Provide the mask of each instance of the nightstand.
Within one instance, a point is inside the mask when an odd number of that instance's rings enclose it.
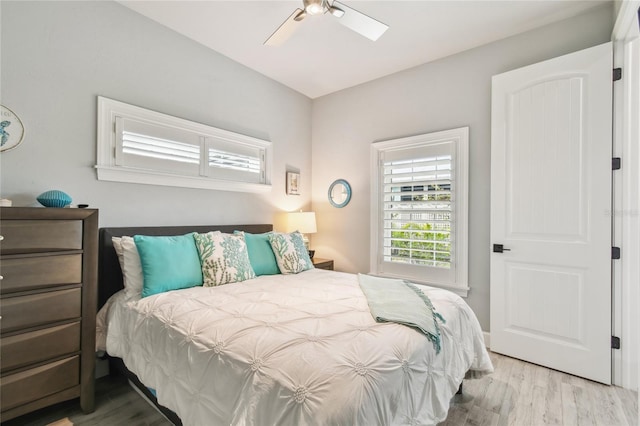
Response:
[[[314,257],[312,260],[314,267],[318,269],[331,270],[335,269],[334,268],[334,262],[333,260]]]

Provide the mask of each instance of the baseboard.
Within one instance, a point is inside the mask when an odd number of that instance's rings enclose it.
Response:
[[[490,333],[488,332],[484,332],[483,330],[483,334],[485,346],[488,349],[490,349]]]

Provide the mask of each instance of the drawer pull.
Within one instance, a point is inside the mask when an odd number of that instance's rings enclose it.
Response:
[[[4,277],[0,275],[0,282],[3,278]]]
[[[4,240],[4,236],[0,235],[0,241]]]

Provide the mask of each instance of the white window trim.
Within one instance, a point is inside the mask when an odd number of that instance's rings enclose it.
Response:
[[[124,103],[100,96],[98,96],[97,143],[97,163],[95,167],[97,171],[98,180],[204,189],[259,193],[271,191],[272,147],[271,142],[213,127]],[[225,180],[202,176],[188,176],[158,171],[116,165],[116,117],[122,117],[154,123],[164,126],[198,133],[205,137],[224,139],[231,142],[263,148],[265,152],[265,183],[253,183]]]
[[[448,289],[464,297],[468,295],[470,288],[468,282],[468,201],[469,173],[468,169],[469,161],[469,126],[454,129],[402,138],[377,142],[371,144],[371,180],[370,271],[371,275],[386,276],[378,271],[379,257],[383,254],[378,250],[381,236],[379,232],[381,219],[380,214],[382,200],[379,195],[379,178],[380,156],[382,152],[392,149],[400,149],[429,144],[435,144],[445,142],[453,142],[455,147],[455,179],[457,183],[455,197],[455,247],[456,273],[454,282],[441,282],[425,280],[417,281],[412,277],[394,275],[393,277],[405,279],[422,284]]]

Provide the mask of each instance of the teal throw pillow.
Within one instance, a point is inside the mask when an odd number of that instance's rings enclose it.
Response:
[[[194,236],[202,267],[203,283],[204,287],[209,287],[251,279],[256,277],[249,260],[246,243],[243,235],[235,235],[223,233],[216,231],[203,234],[194,234]]]
[[[279,233],[275,232],[268,235],[269,240],[273,251],[275,255],[278,266],[282,274],[295,274],[309,269],[313,269],[314,267],[303,241],[302,235],[298,231],[291,233]]]
[[[234,234],[243,234],[247,248],[250,263],[256,275],[255,276],[280,274],[276,259],[267,236],[271,233],[256,234],[252,234],[240,231],[235,231]]]
[[[187,234],[182,236],[166,236],[158,237],[138,235],[134,236],[134,241],[138,251],[140,258],[144,280],[143,279],[142,298],[168,291],[203,285],[203,279],[200,261],[193,234]]]

